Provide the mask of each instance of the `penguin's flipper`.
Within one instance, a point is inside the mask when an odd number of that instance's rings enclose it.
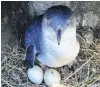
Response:
[[[35,47],[33,45],[29,45],[27,49],[26,50],[26,55],[25,60],[27,64],[28,67],[31,68],[34,66],[35,58]]]

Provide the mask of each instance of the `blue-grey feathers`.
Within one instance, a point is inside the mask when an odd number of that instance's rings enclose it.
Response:
[[[27,29],[25,33],[24,39],[24,43],[26,48],[26,58],[25,59],[27,63],[28,67],[33,67],[35,59],[36,54],[35,51],[37,51],[37,53],[42,53],[41,48],[42,48],[41,44],[42,46],[42,39],[41,41],[42,37],[42,19],[43,15],[36,17],[33,22]],[[34,49],[35,46],[36,49]]]
[[[70,19],[71,15],[72,17],[72,12],[68,7],[60,5],[56,6],[54,6],[48,9],[47,10],[44,14],[44,15],[39,16],[35,18],[33,22],[28,28],[25,33],[25,46],[27,51],[26,54],[26,59],[29,66],[29,67],[33,67],[35,59],[35,54],[36,56],[35,49],[37,53],[39,53],[38,57],[37,57],[39,61],[51,67],[60,67],[64,65],[69,63],[71,61],[75,59],[79,51],[79,44],[77,40],[76,42],[76,25],[74,26],[72,25],[67,28],[68,27],[65,27]],[[65,30],[62,36],[62,31],[64,30],[65,28]],[[50,23],[48,25],[48,21],[49,19]],[[73,21],[74,25],[75,24],[77,23]],[[58,43],[57,45],[57,41],[58,39]],[[46,18],[47,20],[45,20]],[[46,21],[46,23],[44,22]],[[59,43],[59,47],[58,45]],[[70,38],[72,39],[69,39]]]
[[[69,21],[70,16],[71,18],[72,12],[68,7],[61,5],[57,5],[59,6],[54,6],[48,9],[45,13],[45,17],[49,20],[50,18],[51,22],[51,26],[55,29],[58,29],[56,28],[60,25],[62,28],[68,19]]]
[[[34,46],[33,45],[29,45],[29,47],[27,48],[25,60],[26,60],[28,67],[32,68],[34,64],[35,59],[34,54]]]

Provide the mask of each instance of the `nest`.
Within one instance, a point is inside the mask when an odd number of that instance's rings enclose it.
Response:
[[[70,65],[66,65],[60,68],[57,68],[61,75],[61,83],[67,85],[65,86],[70,85],[69,87],[73,86],[74,87],[99,87],[100,85],[100,39],[96,38],[93,38],[93,40],[91,44],[87,46],[86,47],[87,42],[83,43],[81,43],[81,47],[80,52],[75,61],[74,60],[70,67],[68,66]],[[2,76],[1,74],[2,87],[46,87],[46,84],[44,83],[40,84],[42,85],[37,85],[32,83],[28,80],[27,73],[27,68],[23,61],[25,53],[25,49],[21,47],[19,46],[21,45],[17,45],[13,47],[11,47],[8,45],[3,45],[1,46],[5,49],[2,50],[2,55],[4,58],[1,62],[1,70]]]

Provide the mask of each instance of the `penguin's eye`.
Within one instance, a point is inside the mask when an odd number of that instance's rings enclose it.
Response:
[[[70,21],[69,19],[67,22],[67,26],[70,22]]]
[[[66,29],[70,24],[70,20],[67,20],[64,26],[63,25],[63,29]]]
[[[70,23],[70,20],[67,20],[65,27],[68,27]]]
[[[48,23],[49,26],[51,24],[51,20],[49,18]]]

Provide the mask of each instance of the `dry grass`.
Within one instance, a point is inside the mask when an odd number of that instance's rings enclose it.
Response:
[[[100,87],[100,40],[96,38],[94,38],[94,40],[90,45],[89,47],[86,47],[86,43],[87,45],[86,41],[85,44],[81,44],[81,47],[80,52],[78,56],[74,62],[73,63],[74,70],[70,69],[67,65],[57,69],[60,73],[62,78],[61,83],[75,87]],[[2,67],[1,70],[2,76],[1,74],[2,87],[46,87],[45,83],[43,83],[40,85],[39,86],[32,83],[28,80],[27,75],[27,69],[24,63],[23,62],[25,51],[24,49],[17,45],[13,47],[11,47],[7,45],[6,46],[2,45],[2,46],[4,49],[2,51],[2,56],[4,56],[4,58],[1,62]]]

